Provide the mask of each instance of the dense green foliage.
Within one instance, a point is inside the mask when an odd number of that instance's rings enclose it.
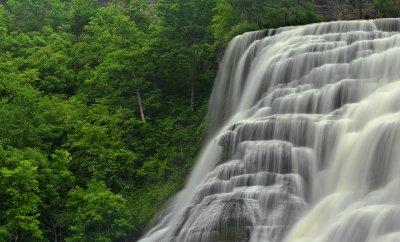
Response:
[[[322,20],[313,0],[159,0],[154,5],[145,0],[100,1],[96,0],[0,0],[0,237],[0,241],[133,241],[139,237],[145,225],[169,197],[182,187],[200,145],[208,97],[219,60],[226,44],[234,35],[250,30],[308,23]],[[379,16],[399,16],[396,1],[376,0]]]
[[[399,17],[400,15],[400,0],[374,0],[374,2],[377,6],[379,10],[379,14],[380,16],[389,17]]]

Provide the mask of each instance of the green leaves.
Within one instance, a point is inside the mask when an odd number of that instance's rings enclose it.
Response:
[[[1,209],[0,220],[0,237],[3,240],[17,240],[24,237],[35,239],[42,238],[42,232],[39,227],[40,223],[38,219],[39,215],[39,211],[40,199],[38,194],[39,192],[39,185],[37,180],[38,176],[38,172],[35,160],[25,159],[23,152],[15,150],[9,151],[1,150],[1,162],[2,166],[0,169],[0,205]]]
[[[211,84],[212,48],[210,42],[212,37],[209,26],[215,1],[176,1],[157,4],[160,8],[148,5],[147,0],[136,0],[101,6],[95,1],[73,1],[42,0],[34,2],[7,1],[7,9],[0,4],[0,77],[0,146],[4,147],[4,158],[0,164],[0,210],[0,240],[101,241],[135,240],[141,234],[141,228],[162,205],[164,201],[181,187],[194,159],[201,130],[194,132],[203,121],[205,102]],[[193,81],[196,90],[196,113],[190,107],[190,86]],[[20,214],[13,220],[6,220],[7,214]],[[144,115],[145,122],[141,121],[140,110]],[[159,12],[163,4],[166,13]],[[20,207],[9,205],[17,202]]]
[[[73,159],[71,164],[75,172],[84,183],[88,178],[93,177],[99,179],[103,179],[111,182],[119,179],[118,174],[131,170],[132,165],[135,159],[135,155],[125,147],[125,146],[121,141],[121,135],[118,129],[113,130],[112,125],[122,122],[120,119],[115,119],[111,120],[111,118],[117,118],[117,116],[106,116],[106,114],[100,113],[101,117],[93,123],[89,122],[80,122],[70,134],[66,146],[72,153]],[[105,115],[110,123],[101,123],[105,120],[101,120]],[[88,118],[93,118],[89,116]]]
[[[65,2],[57,0],[38,0],[34,1],[26,0],[7,0],[6,5],[12,15],[14,16],[15,20],[14,24],[12,27],[13,30],[34,31],[39,31],[44,25],[49,25],[55,28],[63,25],[69,22],[71,16],[68,10],[68,6]]]
[[[76,86],[74,74],[71,68],[72,58],[67,54],[71,47],[71,43],[66,40],[69,36],[65,35],[63,36],[52,32],[51,36],[45,37],[46,45],[38,48],[32,48],[31,53],[27,60],[27,64],[39,72],[39,80],[35,85],[40,90],[50,94],[63,94],[72,95],[73,91]]]
[[[378,6],[378,11],[380,12],[381,16],[388,17],[398,17],[400,13],[400,1],[396,0],[376,0],[372,1]]]
[[[65,239],[67,241],[114,241],[126,237],[127,232],[130,228],[128,220],[129,217],[127,205],[127,201],[120,195],[116,195],[109,190],[104,182],[93,180],[88,183],[87,189],[83,189],[78,187],[69,192],[67,207],[69,210],[68,216],[69,222],[69,229],[73,235]]]

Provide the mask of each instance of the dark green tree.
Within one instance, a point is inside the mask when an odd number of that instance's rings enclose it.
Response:
[[[384,17],[399,17],[400,15],[400,1],[398,0],[374,0],[374,3],[377,5],[379,13]]]
[[[114,194],[109,190],[104,182],[99,182],[94,180],[89,182],[87,190],[78,187],[70,191],[67,206],[69,210],[68,217],[69,221],[69,228],[70,234],[66,241],[114,241],[118,239],[125,238],[129,229],[131,229],[128,220],[129,217],[127,205],[127,201],[120,195]]]
[[[38,172],[36,161],[31,159],[25,159],[23,152],[16,150],[8,150],[0,149],[0,161],[2,165],[0,169],[0,206],[1,210],[0,217],[0,238],[4,241],[19,241],[41,239],[43,234],[39,227],[40,224],[39,219],[40,214],[39,209],[41,202],[39,195]]]

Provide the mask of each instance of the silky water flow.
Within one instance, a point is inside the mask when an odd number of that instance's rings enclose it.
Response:
[[[236,37],[231,41],[222,60],[210,102],[209,115],[210,138],[201,152],[184,190],[175,196],[140,242],[278,242],[283,241],[316,242],[400,242],[400,19],[376,19],[378,20],[341,21],[250,32]]]

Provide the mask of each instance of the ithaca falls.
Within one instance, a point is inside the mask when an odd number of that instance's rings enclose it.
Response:
[[[236,37],[230,42],[220,66],[210,102],[208,139],[201,152],[184,189],[172,199],[151,226],[140,242],[273,242],[284,241],[319,242],[379,242],[400,241],[400,19],[385,19],[330,22],[249,32]]]

